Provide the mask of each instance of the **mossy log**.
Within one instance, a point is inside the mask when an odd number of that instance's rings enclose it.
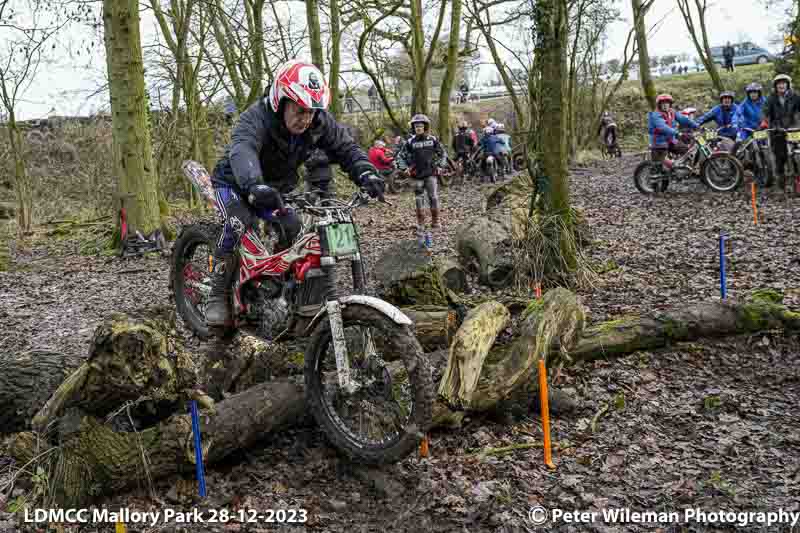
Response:
[[[671,343],[757,332],[772,329],[782,329],[795,332],[800,331],[800,313],[791,311],[784,306],[759,295],[746,301],[726,301],[701,303],[680,309],[675,309],[643,317],[635,316],[601,323],[586,329],[577,345],[568,354],[574,360],[591,360],[608,357],[620,356],[640,350],[648,350],[667,346]]]
[[[0,434],[24,430],[29,422],[50,396],[83,360],[83,358],[56,353],[48,350],[32,350],[16,354],[0,353]]]
[[[79,507],[87,504],[92,495],[113,492],[126,488],[143,485],[148,481],[181,472],[188,473],[194,471],[195,457],[191,420],[186,404],[184,414],[176,414],[152,427],[135,432],[117,431],[93,416],[76,414],[72,431],[68,434],[62,433],[60,447],[54,455],[54,476],[49,482],[56,502],[62,507]],[[302,386],[286,380],[260,384],[216,404],[212,412],[201,411],[200,422],[204,459],[208,463],[217,462],[234,451],[250,446],[267,433],[288,424],[294,424],[304,416],[305,404]],[[37,441],[31,432],[16,434],[9,448],[19,461],[32,457],[38,452],[33,449]]]
[[[510,314],[507,308],[496,302],[487,302],[471,310],[456,334],[450,348],[447,366],[439,386],[438,393],[450,405],[462,408],[471,408],[473,397],[484,360],[499,333],[506,328],[510,320]]]
[[[36,353],[37,357],[0,358],[0,368],[7,367],[0,381],[9,380],[9,386],[2,389],[14,394],[0,393],[0,411],[6,413],[0,432],[18,431],[30,421],[34,430],[42,430],[68,407],[76,407],[93,416],[104,417],[129,403],[136,403],[136,415],[150,418],[187,398],[187,391],[202,389],[218,400],[226,394],[243,390],[274,375],[284,375],[290,373],[286,367],[291,364],[285,349],[245,334],[238,334],[224,346],[211,344],[205,354],[189,354],[175,337],[171,313],[161,310],[137,315],[111,314],[95,329],[86,360],[66,362],[60,354]]]
[[[400,309],[413,321],[415,335],[426,352],[448,347],[454,334],[458,328],[458,321],[455,311],[443,306],[417,306],[413,307],[404,307]]]
[[[539,359],[544,358],[548,367],[561,362],[578,342],[582,334],[586,318],[586,311],[580,300],[574,293],[562,288],[557,288],[547,292],[542,299],[533,301],[515,335],[510,345],[493,348],[480,371],[477,385],[471,397],[470,408],[479,411],[487,411],[493,408],[500,402],[508,398],[517,390],[538,390],[538,380],[532,376],[537,370]]]

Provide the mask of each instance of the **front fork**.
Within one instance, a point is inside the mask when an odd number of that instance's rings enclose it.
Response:
[[[327,291],[326,310],[331,330],[337,368],[337,376],[340,387],[350,395],[358,389],[358,385],[352,382],[343,322],[336,284],[335,264],[330,264],[323,267],[328,283]],[[357,294],[363,291],[365,283],[360,253],[351,262],[354,288]],[[374,356],[376,352],[370,329],[362,327],[365,361]]]

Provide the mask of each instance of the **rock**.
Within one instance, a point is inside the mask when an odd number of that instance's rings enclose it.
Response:
[[[441,273],[446,288],[458,294],[470,293],[470,289],[467,278],[465,269],[460,265],[456,259],[452,258],[446,258],[441,260],[437,260],[437,264]]]

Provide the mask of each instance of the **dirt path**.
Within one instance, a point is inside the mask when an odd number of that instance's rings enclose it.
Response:
[[[634,511],[681,511],[687,507],[711,511],[800,511],[800,417],[795,410],[800,401],[800,342],[771,334],[681,345],[569,370],[559,385],[578,399],[579,411],[554,417],[553,437],[562,449],[555,452],[556,471],[543,467],[540,448],[481,458],[469,454],[479,449],[541,440],[540,422],[531,407],[501,419],[469,419],[462,430],[432,434],[430,459],[413,457],[382,472],[366,472],[339,461],[314,428],[299,428],[266,438],[263,446],[241,453],[207,472],[208,507],[257,509],[302,508],[308,510],[308,529],[318,531],[534,531],[527,515],[531,506],[590,511],[626,506]],[[610,268],[584,296],[593,320],[718,297],[718,236],[721,229],[731,234],[734,248],[729,257],[729,294],[734,297],[754,288],[783,288],[792,307],[799,308],[800,199],[788,204],[770,195],[765,225],[753,226],[746,194],[714,195],[695,185],[678,187],[658,199],[637,194],[629,177],[632,160],[624,160],[575,171],[572,181],[573,202],[585,208],[597,242],[589,252],[592,262]],[[133,310],[149,304],[167,304],[167,266],[163,259],[128,261],[70,255],[68,242],[55,251],[38,248],[24,255],[20,271],[0,274],[0,354],[44,347],[77,354],[84,351],[96,325],[107,312]],[[360,217],[367,262],[374,261],[384,242],[412,236],[413,197],[396,197],[394,211],[371,205]],[[444,230],[434,243],[438,254],[448,253],[457,221],[480,215],[480,197],[472,188],[443,191]],[[144,490],[107,501],[136,509],[191,508],[181,497],[193,485],[168,479],[156,485],[153,499]],[[602,523],[602,514],[594,524],[547,523],[542,530],[631,532],[657,529],[652,525]],[[190,527],[190,531],[280,530],[279,526],[262,525]],[[0,514],[0,531],[9,526],[9,515]],[[12,467],[0,457],[0,473]],[[709,530],[701,525],[690,524],[691,531]],[[714,530],[736,530],[730,524]]]

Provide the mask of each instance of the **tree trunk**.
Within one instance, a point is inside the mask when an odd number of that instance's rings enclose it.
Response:
[[[377,288],[383,298],[397,306],[431,305],[444,307],[448,306],[448,298],[444,282],[438,266],[425,255],[415,240],[402,240],[392,245],[386,249],[372,267],[372,275],[375,280]]]
[[[566,67],[568,7],[565,0],[552,0],[542,4],[539,11],[539,39],[538,48],[541,55],[541,107],[547,110],[547,127],[541,132],[541,156],[543,175],[537,184],[536,210],[540,216],[555,216],[564,221],[558,236],[560,244],[560,262],[570,271],[574,270],[577,261],[572,241],[570,215],[569,180],[567,168],[568,151],[567,142],[568,124],[565,100],[567,68]]]
[[[650,60],[647,45],[647,36],[645,20],[645,15],[647,10],[654,0],[650,0],[646,6],[643,5],[641,0],[631,0],[634,17],[634,24],[638,50],[640,78],[645,98],[647,101],[651,110],[655,110],[656,106],[656,89],[650,71]]]
[[[499,210],[482,217],[477,217],[461,226],[456,231],[456,249],[458,253],[459,261],[467,271],[477,271],[481,283],[489,285],[492,278],[492,272],[499,269],[504,270],[510,265],[510,258],[501,251],[509,245],[512,237],[511,214]]]
[[[339,87],[339,80],[341,64],[341,52],[340,48],[341,38],[340,15],[339,0],[330,0],[331,49],[331,59],[329,80],[329,84],[331,95],[330,111],[337,119],[341,111],[341,107]]]
[[[0,202],[0,272],[6,271],[10,265],[11,261],[10,244],[12,237],[12,233],[11,228],[12,224],[12,220],[15,216],[16,209],[13,203]]]
[[[450,95],[457,69],[458,63],[458,58],[461,12],[461,0],[451,0],[451,19],[446,70],[440,91],[438,113],[439,135],[440,139],[445,146],[449,146],[451,137],[450,120]]]
[[[418,113],[429,114],[429,98],[427,78],[427,72],[425,68],[424,51],[425,42],[423,28],[423,12],[421,0],[411,0],[410,4],[411,12],[412,38],[412,62],[415,72],[415,79],[414,92],[411,109],[412,115]]]
[[[41,460],[55,459],[58,474],[48,481],[63,506],[84,507],[94,488],[106,493],[179,472],[192,472],[194,459],[191,423],[182,397],[175,390],[196,367],[214,369],[218,362],[189,360],[177,343],[166,335],[173,326],[156,315],[149,318],[111,317],[95,333],[90,358],[58,388],[75,392],[57,409],[52,408],[65,396],[53,395],[43,410],[57,416],[57,438],[61,449]],[[586,313],[577,296],[564,289],[552,289],[526,306],[521,327],[513,337],[496,340],[510,320],[509,309],[493,300],[474,308],[456,333],[446,357],[444,350],[431,354],[431,362],[444,400],[435,401],[434,426],[458,426],[466,411],[486,411],[497,408],[516,391],[530,391],[538,358],[545,357],[549,366],[652,349],[676,342],[780,328],[800,333],[800,313],[788,311],[771,293],[759,294],[747,302],[730,301],[705,303],[650,316],[611,321],[583,330]],[[228,396],[200,414],[205,463],[217,462],[236,450],[250,446],[266,433],[301,420],[306,406],[300,378],[275,379],[272,370],[286,364],[286,353],[251,337],[238,335],[219,377],[207,371],[205,378],[237,396]],[[68,367],[79,363],[44,351],[20,357],[0,359],[0,427],[20,427]],[[22,465],[41,452],[42,439],[31,433],[17,434],[8,450]],[[146,425],[147,403],[157,390],[176,399],[159,405],[153,422]],[[130,411],[137,427],[124,427]],[[253,369],[259,361],[267,368],[256,375]]]
[[[119,179],[122,204],[126,209],[129,231],[148,235],[161,226],[157,189],[158,183],[153,160],[152,148],[148,126],[148,110],[145,89],[139,23],[139,3],[135,0],[104,0],[103,9],[106,48],[109,59],[109,74],[113,121],[113,134],[121,159],[118,168],[121,172]]]
[[[307,21],[312,59],[313,64],[319,68],[324,75],[325,69],[325,65],[323,49],[321,38],[321,30],[319,18],[319,4],[318,0],[305,0]]]
[[[23,142],[15,117],[14,109],[9,110],[9,118],[7,126],[14,166],[14,173],[15,183],[14,187],[17,199],[17,223],[20,234],[23,235],[29,232],[32,226],[32,188],[25,164]]]

